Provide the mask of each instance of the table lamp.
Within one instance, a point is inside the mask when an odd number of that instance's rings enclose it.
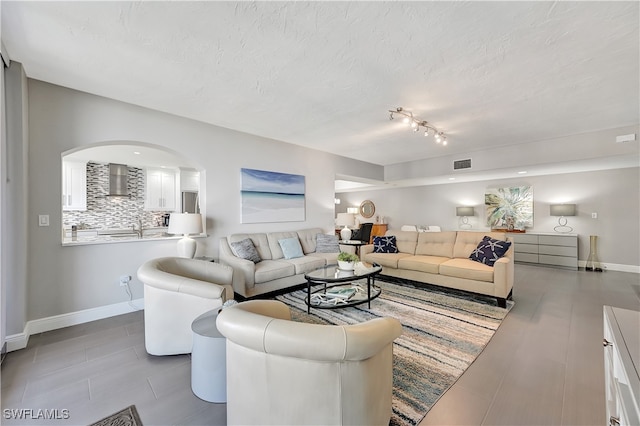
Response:
[[[460,228],[470,228],[471,226],[469,223],[468,217],[470,216],[474,216],[474,207],[470,206],[464,206],[462,207],[456,207],[456,216],[461,217],[462,217],[461,222]]]
[[[178,254],[180,257],[193,258],[196,252],[197,244],[195,240],[189,236],[192,234],[199,234],[203,231],[201,214],[179,213],[170,213],[168,232],[170,234],[183,234],[183,238],[179,240],[177,245],[178,249]]]
[[[576,204],[551,204],[550,207],[550,215],[559,217],[558,221],[558,225],[554,227],[554,230],[559,233],[569,233],[573,231],[573,228],[567,225],[567,221],[566,216],[576,216]]]
[[[355,225],[355,215],[351,213],[338,213],[337,216],[336,225],[340,226],[344,226],[340,233],[341,240],[347,240],[351,239],[352,231],[347,227]]]

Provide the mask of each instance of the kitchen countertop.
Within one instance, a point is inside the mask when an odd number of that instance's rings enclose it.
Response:
[[[69,246],[116,243],[127,243],[148,241],[169,240],[174,240],[181,239],[182,235],[166,234],[167,227],[161,227],[157,228],[149,228],[143,230],[143,237],[139,238],[136,232],[130,229],[111,229],[107,230],[89,229],[78,230],[76,239],[71,238],[70,230],[65,230],[65,235],[62,242],[62,246]],[[202,238],[207,236],[205,233],[200,235],[193,235],[192,238]]]

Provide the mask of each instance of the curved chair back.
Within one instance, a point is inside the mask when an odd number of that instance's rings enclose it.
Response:
[[[391,318],[376,318],[360,324],[340,326],[312,324],[290,321],[289,308],[282,302],[271,300],[254,300],[224,308],[217,318],[217,328],[227,339],[227,421],[229,425],[295,424],[352,425],[388,425],[391,414],[393,342],[403,331],[398,320]]]
[[[362,223],[352,238],[352,239],[362,241],[369,243],[372,229],[373,225],[373,223]]]
[[[231,267],[217,263],[178,257],[167,257],[149,260],[137,270],[137,276],[144,285],[144,300],[145,346],[148,353],[152,355],[169,355],[191,353],[193,337],[191,326],[194,319],[205,312],[221,307],[226,300],[233,299],[232,276],[234,271]]]

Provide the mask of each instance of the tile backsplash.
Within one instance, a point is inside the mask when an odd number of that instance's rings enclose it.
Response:
[[[63,211],[63,227],[67,229],[76,224],[79,229],[120,229],[131,228],[134,224],[138,227],[138,218],[142,219],[144,228],[161,226],[163,217],[167,212],[144,211],[145,191],[145,174],[142,168],[128,166],[128,191],[129,197],[109,196],[109,163],[88,162],[86,167],[87,185],[87,211]]]

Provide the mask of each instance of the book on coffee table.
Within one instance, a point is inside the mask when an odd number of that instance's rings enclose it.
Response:
[[[337,287],[335,288],[331,288],[326,291],[326,296],[329,298],[338,298],[347,300],[351,298],[356,292],[356,290],[352,288]]]

